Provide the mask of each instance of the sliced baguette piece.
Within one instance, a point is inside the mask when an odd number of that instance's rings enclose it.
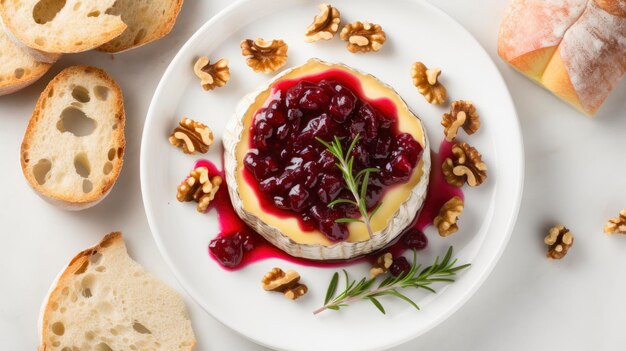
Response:
[[[46,73],[52,65],[48,63],[37,61],[34,57],[30,55],[11,40],[0,25],[0,96],[10,94],[19,90],[33,83]]]
[[[69,210],[81,210],[95,205],[108,194],[118,177],[122,167],[125,144],[124,128],[125,124],[125,114],[121,89],[106,72],[98,68],[85,66],[72,66],[59,73],[48,85],[41,95],[27,127],[21,146],[21,163],[23,172],[31,187],[40,195],[53,204]]]
[[[122,34],[109,42],[99,47],[98,50],[113,53],[117,53],[141,46],[161,38],[168,34],[172,29],[183,4],[183,0],[117,0],[108,13],[115,15],[120,15],[124,23],[128,26]]]
[[[109,41],[118,36],[126,29],[126,25],[119,16],[107,13],[116,0],[1,0],[0,5],[0,15],[6,30],[10,32],[11,36],[27,47],[50,54],[71,53],[86,51],[97,47]]]
[[[95,350],[93,351],[126,350],[155,351],[181,351],[192,350],[196,341],[184,302],[176,291],[151,275],[139,264],[129,257],[121,233],[115,232],[105,236],[99,244],[80,253],[72,259],[69,264],[56,279],[42,305],[39,323],[40,351]]]

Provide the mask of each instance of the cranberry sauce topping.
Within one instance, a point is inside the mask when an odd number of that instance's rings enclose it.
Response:
[[[366,259],[374,262],[382,252],[391,252],[394,257],[399,257],[404,251],[412,249],[419,250],[424,249],[428,244],[428,240],[423,231],[427,227],[431,225],[441,206],[448,200],[454,196],[464,197],[461,189],[447,184],[440,167],[442,160],[450,156],[452,144],[444,141],[440,148],[440,155],[432,154],[433,166],[431,173],[429,191],[423,208],[414,224],[405,231],[393,245],[362,258],[349,261],[334,262],[322,261],[312,261],[293,257],[278,249],[265,240],[238,217],[232,205],[226,186],[221,187],[208,210],[215,209],[219,219],[220,233],[209,243],[209,254],[222,266],[228,269],[239,269],[253,262],[269,258],[277,258],[303,265],[310,265],[322,267],[339,267]],[[194,167],[207,167],[211,175],[224,175],[213,164],[207,161],[201,160]],[[403,271],[403,262],[397,261],[394,269],[397,273]]]
[[[371,210],[377,205],[388,187],[408,181],[421,156],[424,148],[409,134],[399,132],[397,125],[397,110],[389,99],[369,100],[364,96],[360,83],[354,76],[337,69],[331,69],[321,74],[300,79],[281,81],[274,86],[270,97],[263,108],[256,112],[250,130],[249,150],[244,159],[244,177],[259,195],[263,209],[280,216],[298,218],[301,228],[306,231],[320,230],[331,241],[347,240],[349,233],[346,225],[334,221],[341,217],[359,217],[358,209],[351,205],[336,206],[331,209],[326,205],[337,198],[352,199],[352,195],[344,186],[344,180],[334,157],[316,138],[330,142],[335,136],[340,139],[345,150],[358,135],[358,141],[352,152],[355,173],[366,167],[378,168],[379,172],[371,174],[366,198],[367,207]]]

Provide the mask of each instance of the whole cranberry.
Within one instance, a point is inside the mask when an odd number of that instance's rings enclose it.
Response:
[[[370,156],[369,153],[363,143],[357,143],[357,144],[352,151],[351,156],[355,157],[354,158],[360,165],[365,166],[369,165],[369,160]]]
[[[306,81],[302,81],[297,84],[289,89],[285,95],[285,107],[289,109],[289,108],[293,108],[298,107],[301,96],[302,98],[304,88],[307,87],[314,86],[314,84]]]
[[[215,239],[210,242],[209,246],[209,250],[212,255],[217,259],[219,263],[226,267],[235,267],[241,263],[243,256],[243,252],[242,243],[232,236],[230,237],[224,237]]]
[[[311,119],[303,129],[299,137],[299,142],[304,143],[310,144],[317,143],[316,138],[320,138],[324,140],[328,140],[333,134],[334,129],[332,125],[331,120],[325,112],[318,117]]]
[[[369,142],[375,140],[377,136],[379,123],[378,122],[378,113],[368,104],[363,104],[360,108],[358,113],[359,118],[364,122],[365,135],[360,136]]]
[[[393,262],[389,269],[391,275],[396,277],[402,274],[406,274],[410,270],[411,266],[406,258],[402,256],[394,258]]]
[[[335,242],[348,240],[347,239],[349,235],[349,232],[346,225],[342,223],[337,223],[334,218],[324,218],[319,224],[319,228],[322,233],[329,239]]]
[[[307,110],[318,110],[327,108],[329,103],[330,99],[327,93],[321,88],[316,86],[306,87],[303,89],[303,93],[299,103],[300,108]]]
[[[265,179],[269,174],[278,170],[278,165],[274,159],[270,156],[260,157],[258,149],[253,149],[248,152],[244,158],[244,164],[246,168],[254,175],[257,180]]]
[[[425,248],[428,244],[428,240],[423,232],[414,228],[411,228],[403,234],[402,240],[405,245],[409,248],[417,250],[421,250]]]
[[[346,121],[354,109],[355,107],[355,96],[350,92],[346,90],[333,96],[330,102],[329,108],[329,112],[335,121],[342,123]]]
[[[304,208],[306,204],[306,201],[309,197],[309,193],[304,187],[299,184],[297,184],[291,188],[288,195],[289,201],[293,210],[297,212],[301,212]]]
[[[314,161],[309,161],[304,164],[303,168],[305,177],[304,180],[304,186],[309,189],[311,189],[317,184],[318,178],[319,173],[317,163],[313,162]]]
[[[336,169],[336,159],[331,153],[329,150],[324,150],[320,155],[318,161],[318,163],[323,170],[326,171]]]
[[[332,175],[324,174],[319,181],[317,193],[320,200],[324,203],[328,203],[335,199],[342,189],[343,185],[340,178]]]
[[[257,234],[253,232],[248,228],[246,228],[236,233],[234,237],[235,241],[240,244],[245,252],[249,252],[259,245],[259,239]]]
[[[378,138],[373,142],[370,145],[371,156],[375,159],[378,160],[384,159],[388,157],[390,153],[390,149],[392,142],[391,136],[388,134],[379,133]]]
[[[318,222],[313,218],[309,212],[303,212],[301,215],[301,219],[302,229],[305,231],[311,231],[315,230],[318,226]]]

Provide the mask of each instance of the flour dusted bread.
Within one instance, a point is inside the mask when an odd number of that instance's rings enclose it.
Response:
[[[108,12],[115,15],[120,15],[124,23],[128,26],[122,34],[104,45],[100,46],[98,50],[113,53],[120,52],[146,44],[159,39],[166,35],[172,30],[183,3],[183,0],[117,0],[113,6]]]
[[[593,115],[626,72],[626,1],[622,0],[513,0],[502,23],[498,43],[498,50],[501,57],[513,66],[586,114]]]
[[[38,61],[15,43],[13,43],[0,25],[0,96],[15,92],[33,83],[46,73],[51,66],[51,64]]]
[[[121,89],[105,72],[97,68],[85,66],[73,66],[64,70],[51,81],[41,95],[28,125],[21,147],[21,162],[23,173],[33,189],[45,199],[65,209],[78,210],[95,205],[107,195],[116,181],[122,167],[125,144],[124,130],[125,124],[125,114]]]
[[[81,52],[95,48],[107,42],[120,35],[127,27],[119,15],[108,14],[116,0],[1,0],[0,5],[0,15],[6,30],[17,40],[27,47],[51,54]],[[40,58],[45,58],[46,54],[42,54]]]
[[[78,254],[64,270],[53,284],[50,291],[43,304],[40,319],[40,342],[39,351],[71,351],[76,350],[109,351],[183,351],[192,350],[195,344],[195,338],[184,303],[176,291],[152,276],[141,266],[128,256],[121,233],[110,233],[99,244]]]

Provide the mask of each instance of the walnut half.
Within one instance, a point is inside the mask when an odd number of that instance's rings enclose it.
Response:
[[[455,233],[459,230],[458,224],[457,224],[459,216],[461,215],[464,209],[464,204],[463,200],[459,196],[455,196],[444,204],[440,210],[438,216],[435,218],[433,223],[438,230],[439,236],[445,237]]]
[[[373,265],[369,272],[370,274],[370,278],[374,278],[378,276],[387,272],[391,266],[393,262],[393,257],[391,253],[385,253],[378,257],[376,261]]]
[[[282,67],[287,61],[288,45],[282,40],[276,40],[266,41],[260,37],[254,40],[246,39],[241,42],[242,55],[248,57],[246,61],[249,67],[251,67],[255,72],[270,73],[275,71]]]
[[[230,78],[230,72],[227,59],[221,59],[213,64],[211,64],[209,59],[205,55],[197,60],[194,66],[194,72],[198,78],[200,78],[202,87],[206,91],[225,86]]]
[[[176,147],[182,148],[184,153],[188,154],[192,154],[196,152],[206,153],[214,142],[214,138],[212,130],[204,124],[185,117],[180,121],[178,126],[174,130],[169,138],[169,142]]]
[[[341,39],[348,42],[347,49],[353,53],[363,53],[373,51],[375,52],[380,50],[386,40],[386,35],[381,26],[380,25],[367,22],[354,22],[344,26],[340,34]]]
[[[487,179],[487,166],[482,160],[482,156],[475,148],[464,142],[454,144],[452,148],[453,158],[446,158],[442,166],[442,171],[446,180],[449,184],[460,188],[466,181],[468,185],[474,187],[480,185]]]
[[[223,181],[222,177],[217,175],[210,178],[207,167],[198,167],[190,172],[189,177],[180,183],[180,184],[177,188],[177,200],[180,202],[196,201],[198,203],[197,208],[197,212],[205,212],[207,209],[210,203],[215,197]]]
[[[441,124],[444,128],[444,133],[447,141],[453,141],[456,137],[459,129],[461,128],[469,135],[474,134],[480,127],[480,118],[473,103],[467,100],[461,100],[452,102],[450,112],[443,115]]]
[[[604,232],[607,234],[615,234],[617,233],[622,234],[626,234],[626,209],[624,209],[620,212],[618,217],[610,219],[607,223],[604,228]]]
[[[549,230],[548,235],[544,238],[544,243],[549,246],[546,256],[552,259],[560,259],[564,257],[573,244],[574,239],[572,235],[569,230],[565,226],[561,225],[557,225]]]
[[[319,4],[320,14],[315,17],[312,24],[308,26],[305,35],[305,42],[314,42],[320,40],[329,40],[333,38],[338,31],[341,20],[340,17],[340,13],[338,9],[328,4]]]
[[[441,73],[441,69],[437,68],[433,69],[429,69],[421,62],[415,62],[412,67],[411,74],[413,83],[420,93],[430,104],[443,104],[446,100],[447,96],[447,92],[444,86],[439,81],[439,76]]]
[[[279,268],[275,267],[262,278],[261,285],[264,290],[269,291],[282,292],[287,299],[295,300],[307,293],[308,289],[305,285],[300,283],[300,274],[290,269],[286,272]]]

